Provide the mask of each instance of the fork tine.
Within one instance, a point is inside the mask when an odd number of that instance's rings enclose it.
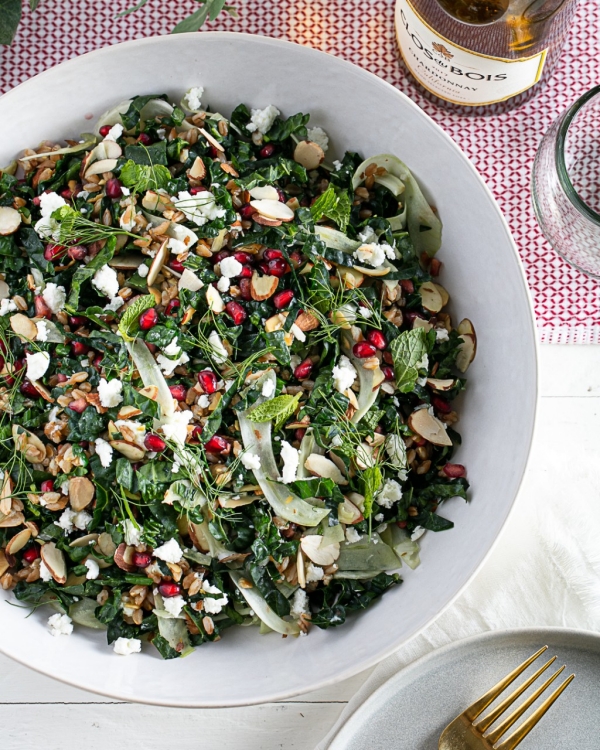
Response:
[[[508,729],[518,720],[537,699],[562,672],[566,668],[563,666],[549,678],[528,698],[516,709],[495,729],[486,735],[486,739],[492,745],[499,740],[501,736],[505,734]]]
[[[521,726],[496,748],[496,750],[514,750],[533,728],[572,681],[575,677],[575,674],[571,674],[536,710]]]
[[[542,673],[554,663],[557,657],[555,656],[539,669],[533,675],[514,691],[492,711],[485,717],[475,724],[475,728],[482,733],[486,731],[506,710],[510,705],[536,681]]]
[[[472,723],[504,690],[508,686],[544,652],[547,650],[548,646],[543,647],[500,681],[493,687],[464,711],[462,715]]]

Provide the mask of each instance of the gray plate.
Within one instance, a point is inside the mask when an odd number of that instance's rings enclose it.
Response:
[[[521,744],[518,750],[597,750],[600,746],[600,634],[556,628],[543,628],[492,632],[457,642],[427,655],[393,677],[378,689],[348,721],[332,741],[331,750],[437,750],[439,737],[444,727],[463,710],[544,644],[549,646],[548,652],[534,663],[539,667],[552,655],[557,655],[556,666],[566,664],[565,676],[575,671],[576,678],[548,713]],[[525,675],[529,675],[535,670],[531,666]]]

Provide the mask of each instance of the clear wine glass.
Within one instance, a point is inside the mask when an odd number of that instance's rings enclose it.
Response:
[[[555,121],[542,140],[533,165],[532,182],[533,203],[537,219],[544,235],[556,252],[572,265],[588,275],[600,278],[600,85],[585,94],[572,105],[570,109]]]

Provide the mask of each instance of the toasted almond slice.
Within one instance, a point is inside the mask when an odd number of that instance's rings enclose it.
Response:
[[[423,308],[429,312],[436,313],[442,309],[443,305],[443,299],[441,293],[437,290],[437,285],[432,282],[426,282],[420,286],[418,291],[421,297]]]
[[[1,578],[10,566],[5,554],[4,550],[0,549],[0,576]]]
[[[372,389],[374,392],[385,380],[385,375],[379,366],[373,370],[372,369],[373,374]]]
[[[296,317],[295,323],[301,331],[305,332],[313,330],[319,327],[320,323],[316,317],[310,313],[303,311]]]
[[[183,316],[181,321],[181,325],[187,325],[192,319],[196,311],[194,307],[188,307],[185,312]]]
[[[5,236],[12,234],[17,231],[21,224],[21,214],[15,209],[9,206],[0,206],[0,235]]]
[[[466,334],[461,335],[462,342],[458,349],[458,354],[456,360],[456,365],[461,372],[464,374],[474,359],[476,354],[476,341],[473,335]]]
[[[114,439],[116,439],[116,437],[119,433],[118,429],[112,420],[110,420],[107,427],[109,438]]]
[[[142,414],[142,411],[136,407],[129,405],[121,407],[118,413],[118,419],[122,420],[126,420]]]
[[[145,455],[145,451],[135,444],[122,440],[111,440],[110,444],[114,449],[118,451],[130,461],[139,461],[143,459]]]
[[[225,150],[221,143],[220,143],[209,133],[203,128],[199,128],[199,132],[205,137],[207,141],[219,151],[222,152]]]
[[[62,584],[66,583],[67,574],[67,570],[63,552],[57,548],[55,542],[48,542],[42,546],[40,551],[42,560],[50,572],[53,578],[57,583]]]
[[[104,140],[97,144],[93,151],[94,157],[93,161],[97,160],[118,159],[122,154],[122,149],[116,141],[110,140]]]
[[[338,559],[340,552],[340,546],[339,542],[333,542],[327,545],[322,545],[323,537],[319,535],[309,535],[301,538],[300,543],[303,552],[311,561],[320,566],[328,566],[334,563]]]
[[[266,320],[265,325],[265,331],[268,333],[274,332],[283,329],[285,324],[286,316],[281,313],[279,313]]]
[[[444,287],[439,284],[432,282],[428,282],[432,284],[442,297],[442,306],[445,307],[448,303],[450,299],[450,295]]]
[[[358,272],[367,276],[374,277],[381,277],[385,276],[390,273],[390,268],[386,266],[373,267],[367,266],[360,266],[356,265],[358,266],[354,266],[354,270]]]
[[[0,280],[0,300],[4,299],[8,299],[10,296],[10,290],[8,284],[4,280]],[[35,288],[35,281],[30,288],[31,289]],[[28,276],[28,281],[33,278],[32,276]]]
[[[222,313],[225,309],[225,305],[221,296],[218,290],[211,284],[207,286],[206,298],[209,309],[218,314]]]
[[[44,400],[50,403],[54,403],[55,399],[51,395],[50,391],[42,384],[36,380],[32,380],[31,383]]]
[[[306,586],[306,579],[304,559],[301,546],[299,546],[298,550],[296,563],[298,583],[303,590]]]
[[[358,523],[363,520],[363,515],[359,508],[347,498],[344,498],[344,503],[338,505],[338,520],[342,523],[350,525]]]
[[[275,292],[278,286],[279,281],[278,277],[266,275],[259,275],[257,271],[254,271],[252,276],[250,288],[252,298],[257,301],[263,301],[271,297]]]
[[[34,321],[21,313],[16,314],[11,316],[10,323],[12,329],[20,338],[24,343],[28,340],[35,341],[37,334],[37,327]]]
[[[435,445],[451,446],[452,442],[449,437],[446,431],[445,426],[440,420],[430,414],[428,410],[423,408],[415,411],[408,417],[408,425],[412,431],[421,437]]]
[[[309,171],[317,168],[323,161],[325,157],[325,154],[322,148],[316,143],[308,140],[305,140],[298,143],[294,151],[294,160]]]
[[[353,289],[358,288],[364,283],[364,274],[355,267],[338,266],[337,269],[346,289]]]
[[[253,188],[249,191],[250,195],[253,199],[260,200],[268,200],[279,201],[279,194],[277,190],[272,186],[267,185],[265,186],[257,186]]]
[[[114,560],[116,565],[121,569],[131,573],[136,572],[137,568],[133,563],[133,554],[135,551],[135,547],[126,545],[125,543],[121,543],[117,548],[114,554]]]
[[[473,325],[470,320],[465,318],[459,324],[457,330],[459,334],[468,334],[475,337],[475,330]]]
[[[428,321],[419,317],[415,317],[413,321],[412,329],[423,328],[427,332],[433,329],[433,325]]]
[[[19,526],[23,524],[25,520],[23,513],[18,511],[17,512],[13,511],[8,515],[2,518],[0,522],[0,528],[9,528]]]
[[[169,250],[167,246],[169,240],[165,240],[162,244],[153,260],[147,275],[147,281],[148,287],[152,286],[155,282],[159,274],[169,255]]]
[[[68,545],[71,547],[83,547],[89,545],[93,543],[96,544],[99,538],[99,533],[92,533],[83,536],[73,541]]]
[[[201,157],[196,157],[194,162],[188,173],[189,177],[196,180],[202,180],[206,175],[206,168],[203,161]]]
[[[151,385],[152,386],[147,386],[138,390],[139,393],[149,399],[156,401],[158,397],[159,390],[157,386]]]
[[[92,502],[95,492],[95,485],[86,477],[75,477],[69,481],[69,498],[71,506],[74,510],[78,512],[84,509]]]
[[[142,200],[142,206],[147,210],[153,212],[157,211],[162,212],[168,208],[174,208],[169,197],[152,191],[147,191]]]
[[[364,471],[366,469],[374,466],[375,462],[373,455],[373,447],[364,442],[357,446],[354,458],[356,465],[359,469]]]
[[[317,454],[311,454],[305,461],[304,466],[309,472],[315,476],[332,479],[336,484],[343,485],[348,485],[348,480],[342,474],[340,470],[334,462],[324,456]]]
[[[252,220],[261,225],[268,226],[272,226],[274,227],[281,226],[283,222],[280,220],[271,219],[263,216],[257,212],[252,215]]]
[[[106,532],[104,532],[99,535],[98,539],[97,546],[99,550],[104,556],[109,557],[113,556],[117,547],[113,541],[111,535]]]
[[[262,216],[272,220],[279,220],[284,222],[288,222],[294,220],[294,211],[288,206],[278,200],[267,199],[251,200],[250,205]]]
[[[453,379],[445,379],[427,378],[427,385],[433,389],[437,391],[446,391],[451,390],[454,386],[456,381]]]
[[[14,555],[24,547],[28,542],[31,537],[31,531],[28,529],[23,529],[10,539],[6,546],[6,553],[10,555]]]
[[[109,158],[94,162],[85,173],[85,178],[87,179],[91,176],[111,172],[116,168],[117,164],[117,159]]]

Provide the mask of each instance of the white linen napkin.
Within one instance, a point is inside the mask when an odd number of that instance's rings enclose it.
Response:
[[[549,433],[541,425],[525,482],[516,505],[496,546],[480,571],[455,603],[422,632],[377,666],[344,709],[336,723],[315,750],[325,750],[339,729],[366,699],[395,673],[416,659],[451,642],[485,631],[538,626],[558,626],[599,631],[600,626],[600,508],[597,479],[597,457],[593,459],[595,444],[585,445],[574,422],[572,435],[581,447],[579,460],[570,465],[565,443],[567,435],[554,424],[549,424]]]

